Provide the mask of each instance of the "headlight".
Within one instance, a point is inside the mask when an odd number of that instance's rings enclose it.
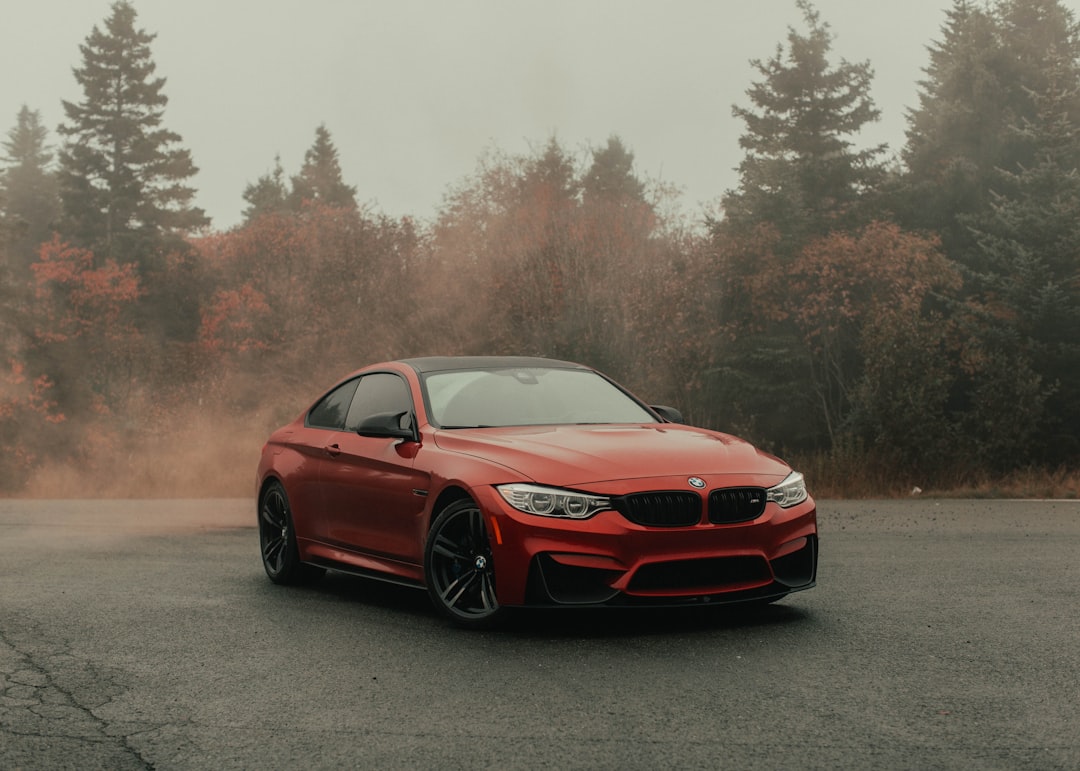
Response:
[[[602,510],[610,509],[610,501],[607,497],[589,495],[561,489],[520,483],[495,486],[497,490],[510,505],[520,511],[536,515],[577,519],[585,519]]]
[[[791,472],[784,481],[766,491],[767,500],[776,503],[783,508],[788,508],[804,501],[808,496],[803,475],[797,472]]]

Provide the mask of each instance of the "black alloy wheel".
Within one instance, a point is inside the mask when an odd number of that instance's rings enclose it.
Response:
[[[483,514],[474,501],[466,499],[451,504],[440,513],[429,532],[425,552],[425,572],[428,591],[436,607],[458,625],[469,627],[489,626],[500,615],[501,609],[497,599],[494,564]]]
[[[259,537],[263,565],[270,580],[275,583],[288,585],[306,583],[321,576],[325,571],[320,568],[302,563],[299,557],[292,517],[286,493],[282,485],[275,481],[265,489],[260,499],[259,510]]]

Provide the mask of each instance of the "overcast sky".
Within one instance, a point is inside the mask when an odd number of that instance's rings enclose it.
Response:
[[[413,0],[135,0],[139,27],[158,35],[151,48],[168,96],[165,125],[180,134],[199,168],[197,200],[220,230],[239,223],[244,186],[270,170],[278,153],[287,175],[296,173],[320,123],[326,124],[339,151],[345,180],[358,188],[358,199],[392,216],[432,217],[448,188],[473,172],[486,147],[522,154],[554,134],[566,149],[583,154],[615,132],[635,154],[637,174],[680,186],[682,206],[692,215],[712,206],[735,183],[742,123],[731,116],[732,103],[748,104],[744,93],[755,76],[748,60],[770,57],[791,26],[804,30],[795,0]],[[860,145],[887,142],[894,152],[904,143],[905,110],[916,103],[917,82],[927,61],[926,45],[938,38],[950,0],[817,0],[816,6],[834,33],[833,58],[871,62],[875,72],[873,95],[883,118],[867,131]],[[0,130],[6,136],[23,104],[40,111],[54,144],[63,114],[60,101],[84,98],[71,72],[82,63],[78,45],[110,14],[110,0],[36,0],[10,4],[0,29]],[[1076,12],[1080,0],[1065,3]]]

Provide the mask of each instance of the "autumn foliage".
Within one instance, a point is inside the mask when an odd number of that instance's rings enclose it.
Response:
[[[39,314],[36,336],[43,343],[68,342],[96,338],[92,344],[96,346],[108,341],[115,341],[136,333],[133,325],[123,312],[141,295],[140,283],[133,264],[120,265],[109,259],[100,267],[95,267],[93,252],[63,243],[58,235],[41,247],[39,260],[31,266],[35,283],[35,293]],[[94,352],[103,355],[106,349],[100,348]]]
[[[491,155],[449,197],[440,217],[429,229],[365,209],[308,202],[297,211],[269,212],[236,229],[190,240],[198,284],[199,331],[187,342],[148,339],[139,329],[141,285],[133,264],[119,265],[55,238],[43,246],[31,274],[34,328],[0,416],[16,453],[4,469],[9,490],[46,457],[21,425],[48,428],[67,418],[68,459],[51,456],[43,479],[62,488],[64,462],[99,472],[115,470],[120,446],[129,449],[120,466],[154,494],[190,494],[194,488],[240,495],[261,438],[346,372],[372,360],[427,354],[533,354],[583,361],[605,370],[651,402],[677,406],[692,423],[734,430],[786,453],[858,451],[922,477],[948,465],[956,437],[955,392],[982,367],[974,343],[964,335],[957,308],[978,309],[962,299],[963,281],[936,239],[883,220],[811,240],[794,256],[781,256],[770,228],[719,238],[662,215],[665,191],[658,188],[626,198],[591,195],[581,186],[586,174],[554,143],[531,157]],[[181,469],[201,468],[216,444],[240,437],[248,449],[211,464],[218,483],[198,487]],[[160,466],[145,466],[131,447],[143,448]],[[174,438],[166,451],[156,443],[162,434]]]
[[[0,481],[9,489],[16,486],[16,480],[26,480],[50,449],[50,440],[60,435],[54,428],[66,420],[53,396],[53,384],[46,375],[40,375],[32,379],[28,378],[21,362],[11,361],[0,379],[0,438],[6,450],[0,460]]]

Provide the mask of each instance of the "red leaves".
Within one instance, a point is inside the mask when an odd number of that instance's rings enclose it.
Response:
[[[806,246],[791,265],[770,264],[757,278],[759,313],[775,319],[793,318],[809,343],[845,329],[861,329],[864,325],[884,323],[888,318],[897,324],[902,317],[918,317],[926,299],[932,292],[956,289],[960,284],[960,277],[940,252],[938,240],[907,232],[892,223],[875,222],[857,233],[835,232]]]
[[[9,364],[9,371],[0,378],[0,438],[3,442],[5,451],[0,459],[0,484],[8,482],[9,477],[26,474],[38,460],[42,449],[48,445],[43,439],[49,426],[66,421],[66,415],[58,409],[58,405],[52,394],[54,385],[50,379],[43,375],[31,381],[27,377],[24,363],[13,359]]]
[[[237,354],[252,364],[267,358],[250,355],[268,351],[301,369],[310,366],[309,351],[318,350],[320,361],[339,369],[344,365],[391,354],[401,349],[385,342],[399,333],[401,312],[408,296],[403,280],[413,261],[415,237],[409,223],[371,216],[363,210],[309,202],[299,211],[262,215],[239,229],[198,240],[194,245],[201,255],[210,288],[203,300],[198,345],[212,362],[229,364]]]
[[[52,400],[49,393],[54,384],[47,376],[41,375],[34,380],[32,388],[26,399],[26,403],[30,410],[40,415],[49,423],[61,423],[67,419],[62,412],[55,411],[58,405],[56,401]]]
[[[122,323],[122,316],[143,292],[133,264],[121,265],[108,259],[103,266],[95,268],[93,252],[64,243],[57,234],[40,248],[40,260],[31,266],[35,280],[35,293],[43,317],[36,333],[42,342],[60,342],[79,337],[90,330],[103,331],[106,338],[114,340],[137,334],[133,326]]]
[[[266,350],[269,346],[269,331],[265,326],[272,313],[264,295],[247,282],[238,289],[226,289],[218,290],[202,313],[202,323],[199,335],[200,344],[210,351],[226,351],[243,352],[251,350]]]

